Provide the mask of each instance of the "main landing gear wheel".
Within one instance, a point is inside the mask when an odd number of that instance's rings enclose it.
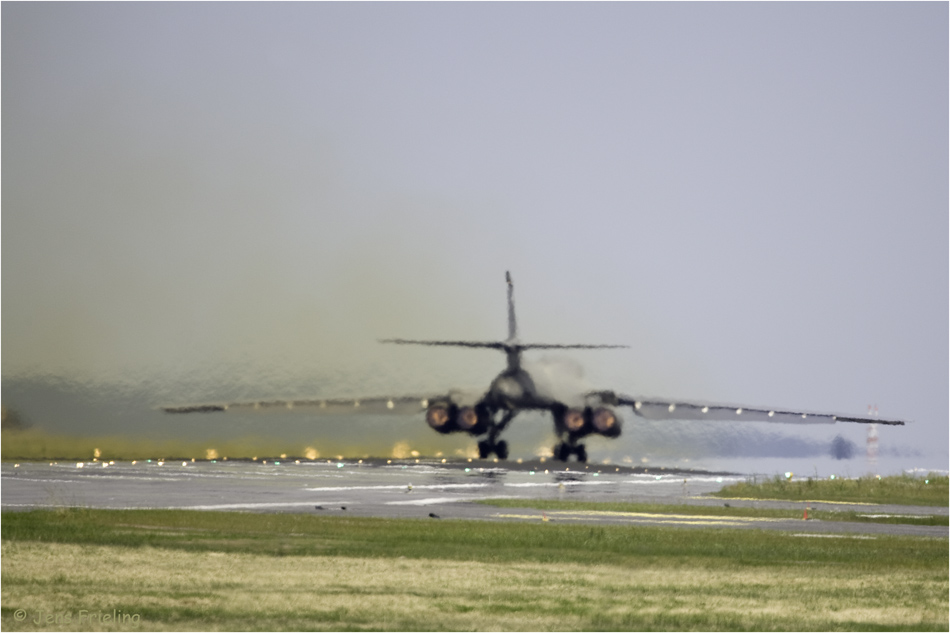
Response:
[[[479,459],[488,459],[493,452],[501,460],[507,459],[508,455],[508,445],[506,441],[502,440],[494,444],[489,440],[483,440],[478,442]]]
[[[568,461],[571,455],[576,455],[577,461],[582,463],[587,461],[586,445],[581,444],[574,446],[571,445],[566,442],[563,442],[556,445],[554,449],[554,455],[557,460],[564,462]]]

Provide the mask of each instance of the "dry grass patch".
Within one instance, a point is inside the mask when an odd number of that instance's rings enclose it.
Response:
[[[947,575],[896,570],[888,575],[843,565],[775,566],[753,567],[727,564],[712,570],[706,565],[647,562],[642,565],[587,565],[575,563],[512,562],[504,563],[414,559],[289,556],[212,552],[191,552],[161,548],[3,542],[2,618],[3,630],[404,630],[791,629],[948,629]],[[114,609],[141,616],[139,623],[75,623],[80,610],[111,613]],[[73,613],[73,623],[33,625],[32,619],[39,613]],[[17,608],[29,614],[25,622],[14,620]]]

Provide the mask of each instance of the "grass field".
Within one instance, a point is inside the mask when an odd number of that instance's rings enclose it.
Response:
[[[748,482],[739,482],[725,487],[713,495],[723,498],[745,498],[808,501],[818,500],[865,503],[932,506],[947,506],[950,493],[950,481],[948,477],[931,474],[927,477],[900,476],[822,479],[813,478],[790,480],[780,476],[770,479]]]
[[[470,630],[946,630],[948,626],[947,540],[903,537],[853,538],[808,538],[780,532],[513,523],[368,519],[339,517],[172,511],[61,510],[2,514],[2,626],[4,630]]]

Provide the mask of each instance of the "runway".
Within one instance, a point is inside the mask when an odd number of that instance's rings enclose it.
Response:
[[[353,515],[367,517],[517,521],[544,521],[579,524],[660,525],[685,528],[706,527],[783,530],[802,536],[835,536],[870,537],[883,534],[903,534],[947,538],[948,527],[869,523],[591,511],[543,511],[525,508],[503,508],[476,503],[484,499],[550,499],[677,504],[750,506],[804,510],[802,503],[773,501],[727,500],[702,496],[727,484],[747,479],[745,475],[675,469],[533,461],[501,463],[476,460],[310,460],[290,459],[247,461],[175,461],[32,463],[2,463],[2,508],[6,511],[69,507],[124,509],[169,508],[177,509]],[[873,514],[946,514],[948,509],[808,502],[812,510],[855,509]]]

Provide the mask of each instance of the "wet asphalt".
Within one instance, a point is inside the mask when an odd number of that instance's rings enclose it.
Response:
[[[161,508],[261,512],[281,512],[399,518],[546,522],[574,524],[650,525],[684,528],[706,527],[781,530],[796,536],[869,538],[891,534],[948,538],[948,526],[933,526],[805,520],[806,510],[851,510],[872,515],[947,515],[948,508],[834,503],[814,500],[807,503],[714,498],[707,495],[730,483],[747,479],[743,474],[607,464],[584,464],[547,461],[500,462],[462,459],[353,460],[285,458],[236,461],[149,460],[134,462],[44,462],[2,463],[0,502],[4,511],[70,507],[111,508]],[[504,508],[482,504],[478,500],[495,499],[551,499],[772,508],[789,508],[802,511],[802,520],[592,511],[543,511],[526,508]]]

